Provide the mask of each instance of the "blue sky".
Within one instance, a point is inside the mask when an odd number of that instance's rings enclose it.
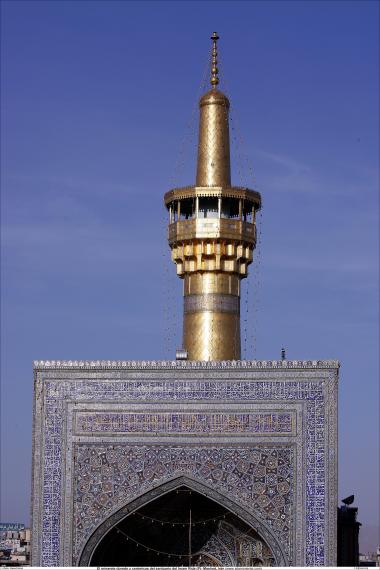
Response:
[[[377,545],[379,471],[378,466],[378,291],[379,7],[375,1],[158,2],[56,2],[2,2],[2,179],[2,499],[1,520],[29,522],[33,359],[149,359],[171,357],[180,344],[181,284],[170,261],[165,233],[166,217],[161,197],[171,186],[194,183],[198,98],[203,88],[212,31],[220,33],[221,85],[232,101],[232,181],[258,189],[262,194],[261,244],[248,281],[243,284],[243,305],[249,307],[242,333],[246,357],[278,358],[283,344],[289,358],[335,358],[341,361],[339,416],[340,438],[339,497],[355,493],[363,535],[362,551]]]

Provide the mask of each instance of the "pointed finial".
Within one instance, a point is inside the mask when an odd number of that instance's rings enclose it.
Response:
[[[210,82],[213,88],[216,88],[216,85],[219,83],[217,61],[217,42],[219,38],[218,34],[214,31],[210,39],[213,41],[212,56],[211,77],[211,78]]]

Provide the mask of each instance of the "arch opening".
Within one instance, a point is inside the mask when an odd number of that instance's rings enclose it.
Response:
[[[188,485],[180,484],[176,487],[171,489],[127,514],[104,533],[94,546],[86,564],[82,557],[82,565],[99,566],[208,566],[257,566],[257,560],[263,561],[266,566],[275,565],[275,557],[269,545],[254,528],[230,509]]]

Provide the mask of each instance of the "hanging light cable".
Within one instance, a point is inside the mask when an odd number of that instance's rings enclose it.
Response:
[[[158,550],[140,542],[135,539],[129,535],[128,535],[117,526],[113,527],[115,528],[118,534],[122,534],[126,540],[126,541],[131,542],[144,549],[149,552],[149,551],[154,552],[159,555],[164,555],[169,557],[186,558],[188,557],[188,553],[182,554],[175,553]]]
[[[187,526],[188,523],[182,522],[157,519],[157,518],[142,514],[137,511],[130,514],[137,515],[143,519],[163,525],[167,524],[171,526]],[[227,514],[223,514],[205,519],[201,519],[197,520],[192,519],[192,525],[201,524],[199,525],[205,524],[209,522],[216,522],[221,519],[225,519]]]

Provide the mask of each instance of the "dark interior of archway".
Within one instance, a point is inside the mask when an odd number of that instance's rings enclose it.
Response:
[[[235,515],[214,501],[205,496],[183,486],[156,499],[123,519],[105,535],[96,548],[90,562],[90,566],[187,566],[199,563],[199,558],[196,553],[204,546],[216,530],[220,520],[223,519],[245,532],[255,532],[250,527]],[[190,510],[192,523],[190,528]]]

